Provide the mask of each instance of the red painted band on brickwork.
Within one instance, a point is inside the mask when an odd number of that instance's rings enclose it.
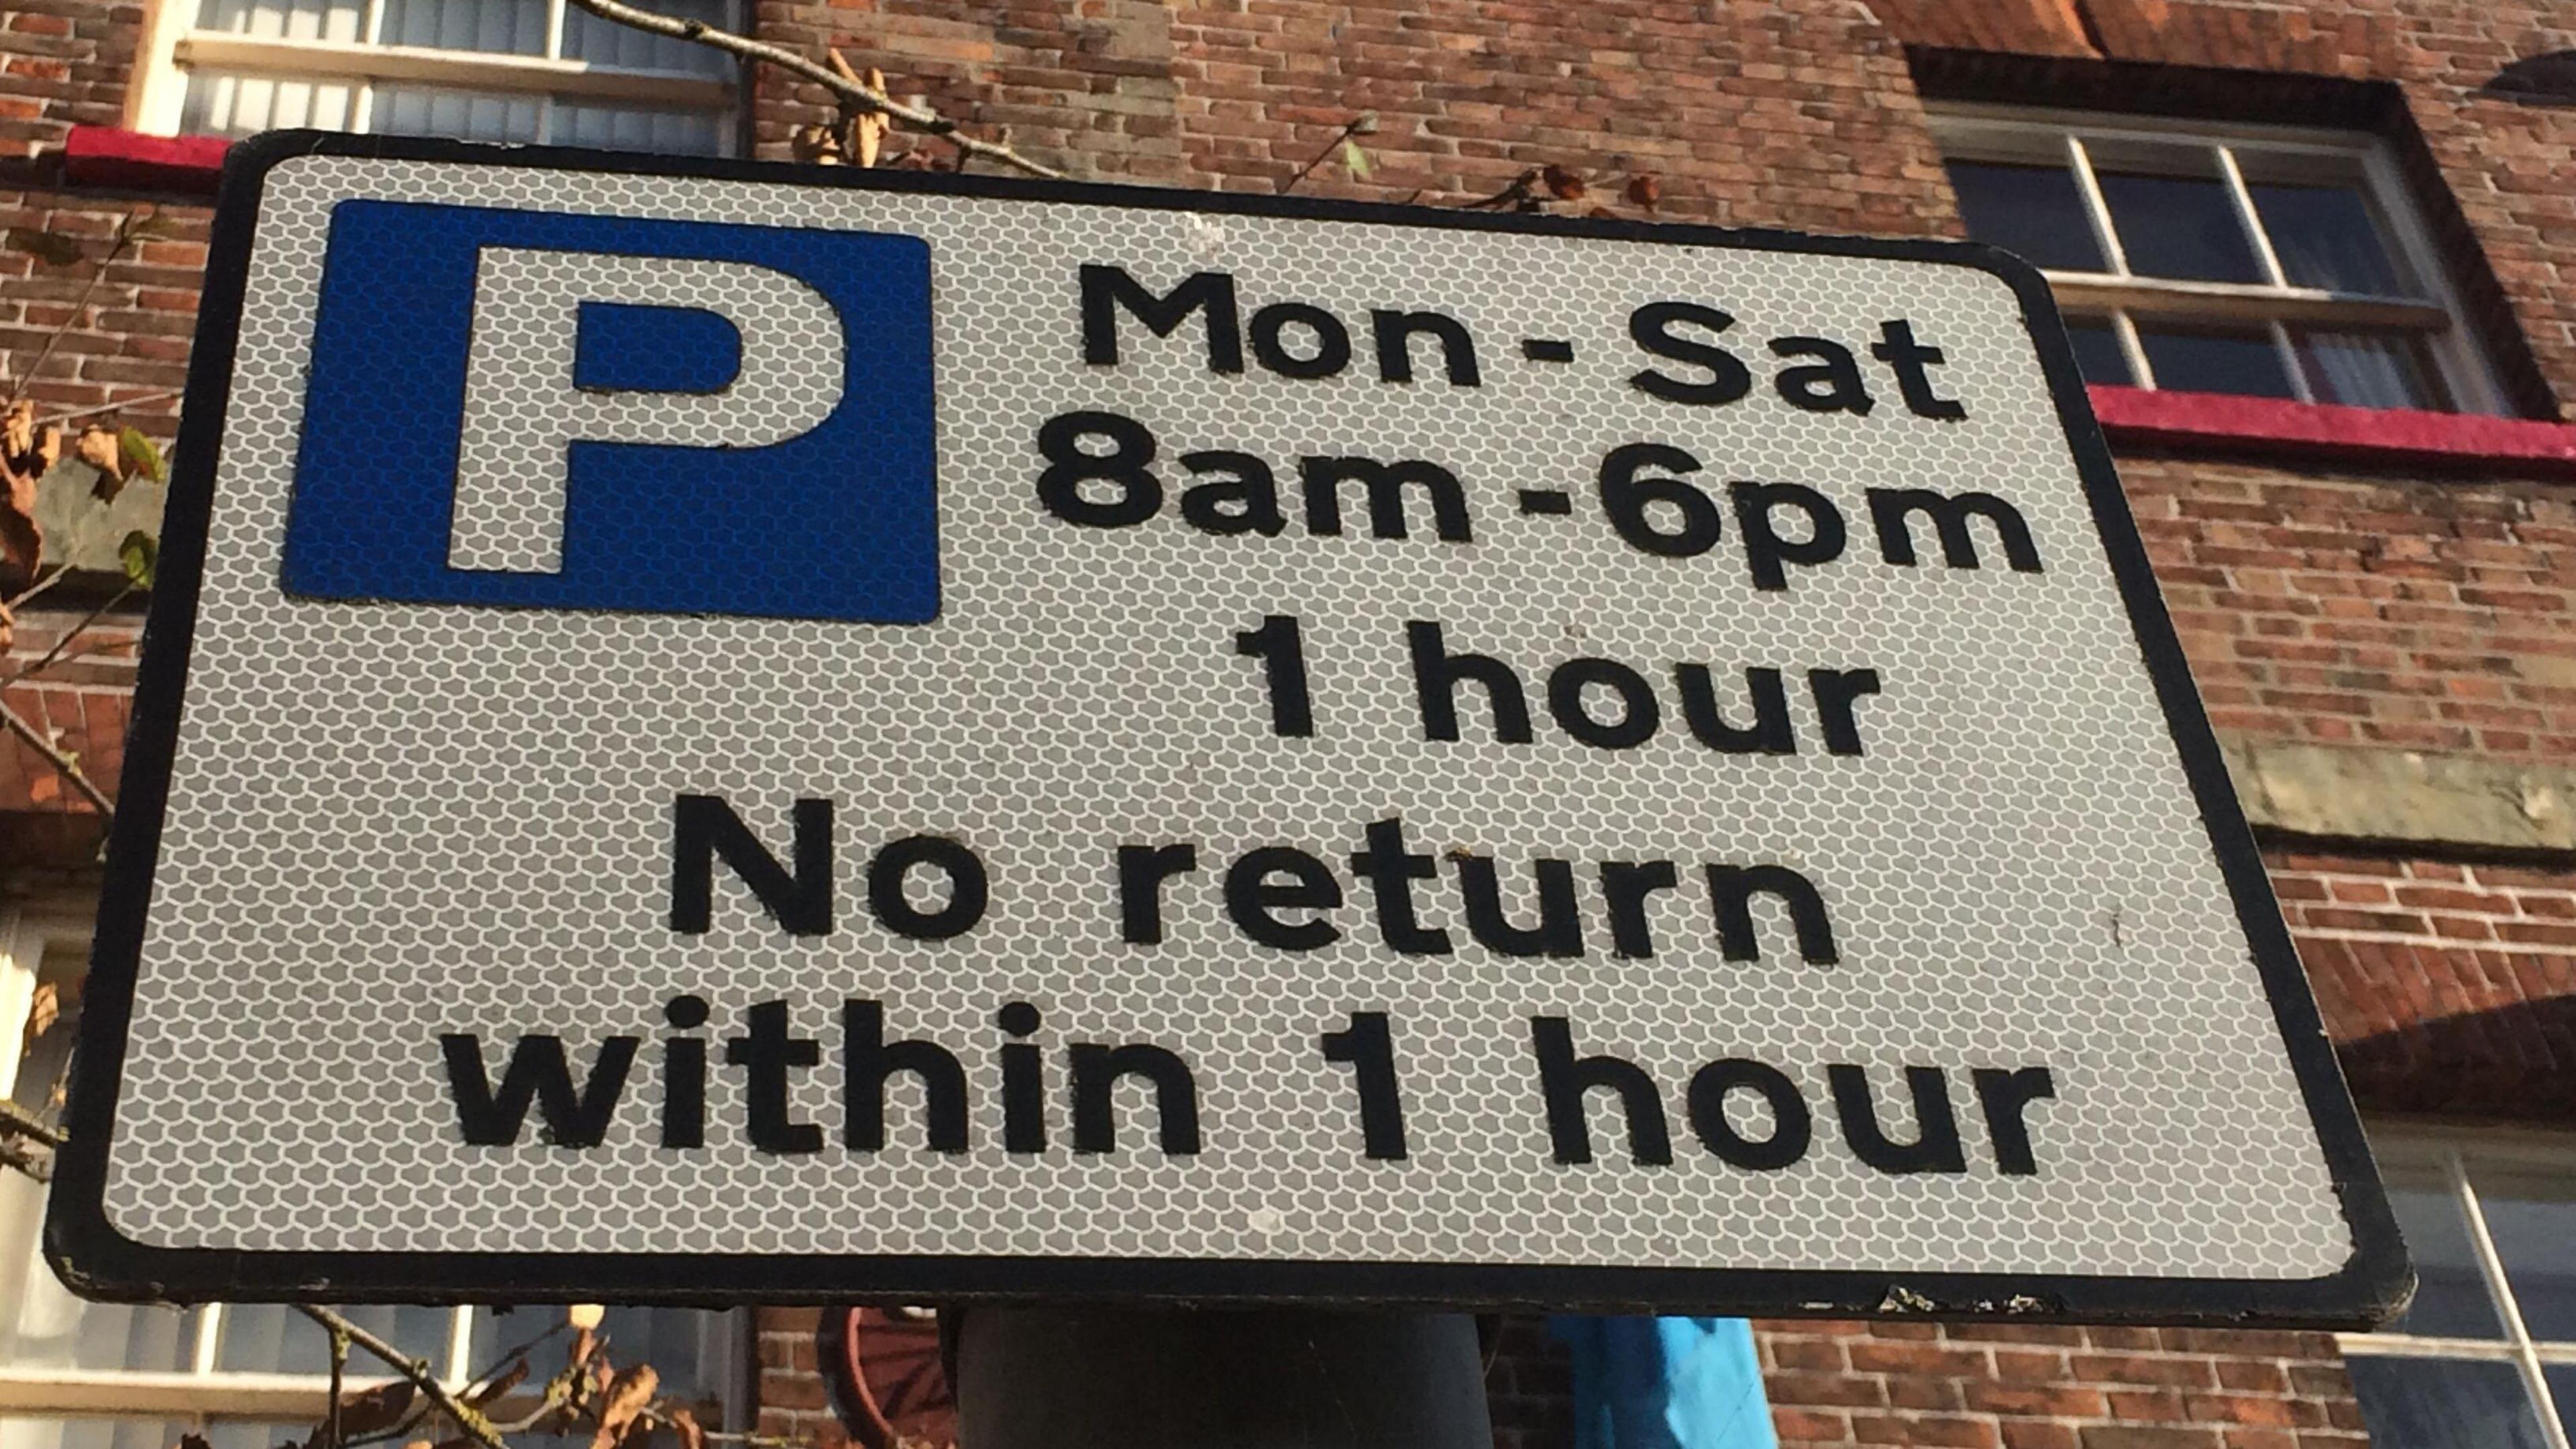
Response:
[[[229,138],[206,136],[163,137],[103,126],[75,125],[67,132],[64,148],[64,177],[73,184],[143,190],[212,194],[217,190],[224,156],[232,143]]]
[[[2448,472],[2543,478],[2576,478],[2576,424],[2396,409],[2371,409],[2229,395],[2092,385],[2088,390],[2097,419],[2113,448],[2145,446],[2380,466],[2433,467]]]

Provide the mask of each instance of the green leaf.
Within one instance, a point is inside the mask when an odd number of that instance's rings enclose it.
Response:
[[[167,483],[167,467],[160,450],[149,438],[133,427],[128,426],[121,429],[119,436],[119,449],[129,475],[140,475],[156,483]]]
[[[80,262],[84,254],[77,239],[31,228],[10,228],[6,234],[7,244],[10,248],[32,254],[41,261],[56,266],[68,266]]]
[[[165,213],[155,212],[132,217],[124,227],[123,234],[129,240],[167,239],[178,235],[178,227]]]
[[[1366,181],[1372,175],[1373,166],[1364,150],[1353,141],[1345,138],[1342,148],[1344,165],[1353,179]]]
[[[147,590],[153,587],[157,561],[157,539],[140,529],[128,533],[119,545],[118,554],[126,575],[132,583]]]

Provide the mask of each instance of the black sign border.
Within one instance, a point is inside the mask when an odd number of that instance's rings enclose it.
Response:
[[[893,172],[290,131],[236,143],[226,160],[114,824],[67,1116],[70,1143],[59,1152],[45,1230],[46,1254],[66,1282],[87,1296],[126,1301],[638,1302],[721,1306],[851,1299],[1286,1303],[1823,1317],[1900,1316],[2019,1321],[2358,1328],[2387,1322],[2411,1295],[2412,1277],[2353,1104],[2186,667],[2045,281],[2028,263],[1992,247],[1943,240],[1862,238],[1536,215],[1497,215],[1317,199],[918,172]],[[1892,259],[1977,268],[2000,277],[2017,294],[2143,655],[2246,934],[2357,1249],[2338,1271],[2316,1278],[2238,1279],[1252,1260],[818,1255],[267,1252],[153,1247],[126,1238],[106,1217],[103,1195],[143,933],[168,791],[257,211],[269,169],[308,154],[831,187]]]

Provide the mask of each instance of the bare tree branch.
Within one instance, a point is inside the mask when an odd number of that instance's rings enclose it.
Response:
[[[61,750],[16,712],[0,701],[0,724],[34,749],[93,805],[104,820],[113,821],[114,805],[86,775],[72,757]]]
[[[63,633],[48,652],[32,664],[1,681],[0,685],[19,683],[31,679],[61,657],[70,644],[108,612],[134,592],[137,586],[129,581],[119,592],[93,610],[77,624]]]
[[[311,1304],[295,1304],[295,1309],[334,1335],[345,1335],[350,1342],[386,1364],[425,1393],[460,1431],[488,1449],[509,1449],[482,1413],[458,1401],[437,1378],[425,1361],[409,1358],[387,1342],[331,1309]]]
[[[575,5],[606,20],[640,30],[708,46],[777,67],[822,86],[839,97],[845,109],[885,115],[910,130],[946,141],[968,155],[980,156],[1038,177],[1066,180],[1066,174],[1026,156],[1008,146],[976,138],[960,129],[957,122],[928,108],[901,103],[875,87],[788,49],[758,41],[693,20],[665,16],[615,0],[570,0]]]
[[[147,405],[183,396],[185,389],[168,389],[116,401],[53,414],[36,420],[39,426],[60,423]]]
[[[67,1144],[68,1136],[7,1099],[0,1099],[0,1136],[18,1136],[30,1138],[52,1148],[59,1148]]]

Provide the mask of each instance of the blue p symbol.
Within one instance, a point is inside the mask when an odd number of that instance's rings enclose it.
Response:
[[[294,596],[908,623],[936,616],[938,585],[927,245],[917,237],[578,216],[363,201],[344,203],[334,215],[285,551],[284,586]]]

